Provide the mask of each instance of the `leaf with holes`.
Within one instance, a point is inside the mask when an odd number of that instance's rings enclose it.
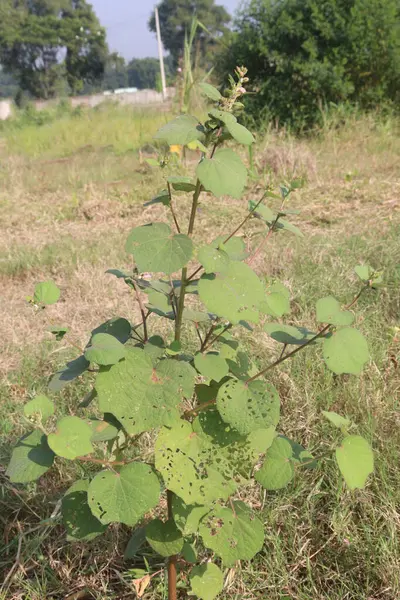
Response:
[[[155,368],[151,356],[141,348],[132,348],[127,351],[125,360],[98,374],[95,385],[98,395],[99,407],[102,412],[110,412],[118,419],[131,436],[170,423],[179,418],[178,408],[181,401],[192,396],[194,389],[195,370],[187,363],[173,359],[160,360]]]
[[[189,576],[192,592],[199,598],[203,600],[214,600],[223,589],[224,578],[222,572],[217,565],[208,562],[204,564],[195,566],[191,571]]]
[[[13,450],[9,464],[6,473],[12,483],[25,483],[37,480],[52,466],[54,458],[54,453],[48,446],[46,435],[41,430],[34,430],[34,431],[22,437]]]
[[[84,456],[94,451],[91,441],[93,432],[89,424],[75,416],[65,416],[57,422],[57,428],[56,433],[49,434],[48,439],[48,443],[53,452],[59,456],[72,460],[80,456]]]
[[[153,223],[134,228],[131,232],[126,243],[126,251],[134,256],[135,261],[140,272],[152,271],[170,274],[180,269],[186,265],[192,256],[193,250],[193,242],[188,236],[181,234],[173,234],[169,226],[164,223]]]
[[[160,483],[157,476],[149,465],[137,462],[131,462],[121,468],[120,472],[108,471],[102,471],[96,475],[89,485],[88,494],[88,502],[93,515],[99,519],[101,523],[106,524],[113,522],[119,522],[131,526],[135,525],[144,515],[158,504],[160,495]]]
[[[229,373],[229,368],[226,360],[216,353],[211,352],[206,354],[202,353],[195,354],[194,364],[198,372],[205,377],[217,381],[218,382]]]
[[[243,502],[232,502],[232,508],[217,507],[207,516],[203,519],[200,525],[199,532],[203,540],[205,546],[215,552],[222,560],[225,566],[230,567],[234,565],[237,560],[251,560],[262,548],[264,540],[264,532],[262,523]]]
[[[204,268],[206,273],[212,273],[219,272],[223,270],[229,265],[230,259],[228,255],[225,251],[221,249],[215,248],[211,245],[207,245],[200,248],[198,252],[197,258]]]
[[[204,158],[199,164],[197,168],[197,176],[206,191],[210,191],[217,197],[228,195],[234,198],[240,199],[246,185],[247,179],[247,170],[239,156],[229,149],[218,149],[212,158]]]
[[[217,102],[222,99],[222,96],[218,89],[211,85],[205,82],[202,82],[198,84],[198,86],[205,95],[210,99]]]
[[[115,364],[124,358],[126,353],[126,350],[123,344],[117,340],[114,336],[104,333],[98,333],[91,338],[90,344],[87,348],[84,355],[87,360],[102,366],[106,366]]]
[[[289,441],[277,436],[266,453],[266,457],[262,466],[255,474],[255,478],[266,490],[275,490],[283,488],[292,480],[294,473],[294,469],[292,461],[293,453],[292,446]]]
[[[146,540],[155,551],[163,557],[167,557],[178,554],[181,552],[184,543],[184,539],[181,532],[177,527],[175,523],[171,520],[164,522],[159,519],[155,519],[146,526]]]
[[[279,420],[280,410],[280,402],[278,393],[274,386],[268,382],[260,381],[254,381],[247,384],[241,380],[231,379],[219,388],[217,399],[217,408],[224,421],[228,423],[240,433],[244,435],[261,428],[266,428],[272,425],[276,426]]]
[[[77,480],[66,492],[62,500],[62,514],[63,522],[67,532],[67,541],[89,541],[95,538],[106,530],[106,526],[102,524],[92,513],[88,504],[88,496],[89,480]]]
[[[55,410],[54,403],[46,396],[42,395],[38,395],[33,399],[25,404],[24,409],[23,407],[24,414],[27,418],[34,421],[37,418],[43,423],[50,417],[54,414]]]
[[[203,275],[199,282],[198,289],[200,298],[210,312],[214,313],[223,318],[228,319],[231,323],[236,324],[242,320],[254,322],[258,322],[259,318],[259,306],[264,298],[264,289],[262,283],[252,269],[244,263],[236,262],[232,262],[222,271],[214,275]]]
[[[209,511],[208,507],[196,505],[187,505],[183,499],[174,494],[172,500],[172,514],[176,525],[182,532],[184,536],[188,536],[194,534],[198,531],[200,521]]]
[[[322,413],[326,419],[330,421],[334,426],[340,429],[345,428],[343,429],[347,429],[351,424],[351,421],[335,412],[331,411],[322,411]]]
[[[336,459],[340,470],[350,490],[359,489],[364,488],[368,477],[374,470],[374,462],[372,449],[367,441],[363,437],[356,435],[350,435],[345,438],[340,446],[336,450]]]
[[[328,368],[337,374],[347,373],[352,374],[360,374],[365,364],[369,361],[370,357],[367,343],[364,337],[358,330],[351,328],[344,328],[333,332],[331,336],[324,339],[323,346],[323,355]]]
[[[168,123],[160,129],[159,129],[154,138],[166,141],[168,145],[185,145],[195,140],[204,141],[204,128],[195,117],[188,115],[180,115]]]
[[[177,422],[171,427],[161,429],[155,445],[155,465],[158,471],[162,474],[166,487],[183,499],[186,504],[190,505],[194,504],[205,505],[219,499],[226,499],[236,490],[236,484],[232,480],[231,473],[226,474],[224,470],[220,471],[215,463],[215,449],[206,437],[195,431],[190,423],[182,420]],[[226,462],[221,459],[221,467],[225,466]]]
[[[34,292],[34,302],[38,304],[50,305],[54,304],[59,300],[60,296],[60,289],[51,281],[47,281],[36,284]]]
[[[217,249],[223,250],[228,256],[231,260],[235,260],[239,261],[243,260],[247,258],[248,254],[245,243],[241,237],[237,236],[231,237],[227,242],[228,235],[220,235],[211,242],[211,246]]]
[[[352,324],[354,317],[352,313],[348,311],[342,311],[340,304],[334,297],[328,296],[317,301],[316,306],[316,314],[318,322],[327,323],[337,326],[347,326]]]

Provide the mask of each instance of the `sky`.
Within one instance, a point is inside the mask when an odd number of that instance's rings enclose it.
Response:
[[[158,2],[154,0],[90,0],[101,23],[107,30],[108,43],[111,51],[116,51],[128,60],[135,57],[157,56],[157,47],[156,36],[148,30],[148,20],[154,6]],[[216,0],[216,4],[223,4],[232,15],[241,0]]]

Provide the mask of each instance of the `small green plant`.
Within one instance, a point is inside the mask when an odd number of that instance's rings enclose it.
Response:
[[[104,532],[110,523],[121,523],[135,528],[125,556],[134,556],[144,540],[167,561],[169,600],[177,598],[177,573],[180,569],[187,584],[186,569],[192,594],[204,600],[213,600],[223,589],[223,567],[233,566],[238,560],[251,560],[264,546],[263,524],[249,505],[237,498],[240,488],[258,485],[267,490],[283,489],[302,469],[315,468],[321,459],[278,432],[280,401],[278,391],[267,378],[270,371],[310,346],[320,349],[327,367],[335,373],[359,374],[369,359],[368,345],[360,332],[353,327],[353,307],[363,292],[381,285],[381,275],[367,266],[356,266],[361,288],[345,308],[332,296],[319,299],[316,308],[316,327],[314,331],[282,322],[282,317],[290,312],[289,290],[277,280],[261,280],[249,265],[274,233],[302,234],[287,218],[292,212],[286,206],[299,181],[281,186],[279,196],[264,188],[258,200],[250,201],[247,216],[223,235],[195,247],[193,239],[200,197],[206,202],[224,195],[240,199],[246,187],[247,170],[239,155],[230,148],[234,141],[249,146],[255,139],[236,119],[247,80],[245,68],[238,68],[225,96],[208,84],[201,84],[202,91],[215,103],[205,123],[183,114],[164,126],[155,137],[169,145],[186,145],[202,152],[194,180],[182,175],[167,176],[166,187],[149,203],[162,203],[170,210],[171,224],[157,222],[133,228],[127,240],[126,251],[133,256],[135,267],[127,273],[113,268],[108,272],[125,281],[138,301],[141,318],[135,325],[122,318],[111,319],[94,330],[84,351],[51,378],[50,391],[58,392],[82,375],[95,373],[95,385],[79,406],[79,411],[90,411],[87,417],[68,414],[54,424],[54,404],[45,396],[38,396],[24,406],[24,415],[33,428],[15,446],[7,472],[13,483],[26,483],[39,479],[56,461],[69,460],[89,465],[88,476],[73,483],[62,499],[63,520],[70,542],[91,540]],[[369,443],[355,432],[350,420],[331,411],[323,414],[342,434],[341,444],[334,451],[339,469],[349,489],[362,488],[373,469],[373,455]],[[257,369],[233,331],[235,327],[255,333],[259,325],[281,347],[277,359]],[[59,300],[60,290],[52,281],[39,283],[29,301],[39,311]],[[241,235],[252,219],[257,219],[261,241],[247,248]],[[184,234],[183,217],[176,200],[180,191],[192,195],[190,214]],[[134,581],[140,598],[156,573],[149,571]],[[51,324],[50,330],[58,340],[68,339],[68,327]],[[152,326],[163,319],[163,338]],[[169,168],[164,155],[158,168]],[[267,199],[278,207],[275,211],[263,202]],[[140,440],[147,434],[146,450]]]

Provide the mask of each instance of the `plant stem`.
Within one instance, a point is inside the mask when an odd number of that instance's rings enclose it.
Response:
[[[232,324],[230,322],[229,324],[225,326],[223,330],[211,340],[203,347],[203,351],[204,350],[208,348],[214,344],[223,334],[231,328],[232,328]]]
[[[168,600],[177,600],[177,555],[169,556],[167,569],[168,573]],[[172,508],[173,492],[167,489],[167,502],[168,520],[173,519]]]
[[[217,399],[213,399],[199,405],[194,408],[187,411],[183,414],[183,418],[185,418],[185,419],[190,416],[195,415],[199,412],[203,411],[204,410],[210,406],[214,405]]]
[[[279,213],[269,228],[267,235],[265,237],[259,245],[257,249],[255,251],[253,255],[246,263],[250,265],[261,251],[268,240],[274,231],[280,217]]]
[[[135,281],[133,279],[132,281],[141,313],[142,319],[144,338],[145,343],[148,340],[147,321],[148,314],[146,315],[144,306],[141,298],[139,289]]]
[[[176,228],[179,235],[181,232],[179,224],[173,207],[172,200],[172,195],[171,186],[169,182],[167,182],[168,191],[170,203],[169,201],[169,204],[170,209]]]
[[[285,355],[281,355],[277,360],[272,363],[252,377],[247,380],[246,383],[247,384],[258,378],[288,359],[290,358],[322,336],[331,328],[331,324],[327,324],[315,335],[302,345],[297,347],[292,351]],[[344,311],[350,309],[358,300],[362,294],[369,286],[367,285],[361,289],[349,304],[344,307]]]

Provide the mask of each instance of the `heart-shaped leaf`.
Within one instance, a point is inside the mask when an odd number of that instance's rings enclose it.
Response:
[[[57,431],[48,435],[48,443],[53,452],[59,456],[72,460],[80,456],[84,456],[94,451],[91,441],[93,432],[89,424],[75,416],[66,416],[59,420],[57,424]]]
[[[188,115],[180,115],[161,128],[154,137],[157,139],[165,140],[169,145],[185,145],[195,140],[204,141],[204,128],[195,117]]]
[[[325,338],[323,344],[323,353],[324,359],[329,369],[338,374],[346,373],[353,374],[358,374],[362,371],[363,367],[368,361],[370,357],[367,343],[364,337],[358,330],[351,328],[344,328],[336,331],[329,337]]]
[[[77,480],[66,492],[62,500],[62,512],[63,522],[67,532],[67,537],[68,541],[89,541],[95,538],[106,530],[106,526],[102,524],[92,513],[88,504],[88,496],[89,480]]]
[[[43,423],[51,416],[54,414],[55,410],[54,403],[45,396],[43,395],[39,395],[24,405],[24,413],[27,418],[35,420],[36,417]]]
[[[281,437],[276,437],[266,453],[266,457],[262,466],[255,474],[255,478],[266,490],[276,490],[284,487],[293,479],[294,471],[292,460],[293,452],[292,447],[289,441]]]
[[[278,393],[274,386],[268,382],[260,381],[254,381],[247,384],[241,380],[231,379],[220,387],[217,398],[217,408],[224,421],[228,423],[240,433],[244,435],[249,433],[256,429],[267,428],[272,425],[276,426],[279,420],[280,410],[280,402]]]
[[[34,295],[34,302],[38,304],[43,304],[48,305],[55,304],[59,300],[60,296],[60,289],[51,281],[48,281],[39,283],[35,286]]]
[[[217,565],[210,563],[206,563],[204,564],[195,566],[191,571],[189,577],[193,594],[195,594],[199,599],[206,600],[213,600],[223,589],[223,583],[224,581],[223,574]]]
[[[368,442],[363,437],[356,435],[349,435],[343,441],[341,446],[336,449],[336,459],[340,470],[348,486],[351,490],[364,488],[367,479],[374,469],[373,452]]]
[[[232,502],[233,509],[229,508],[217,507],[204,518],[200,525],[199,532],[203,539],[204,544],[218,555],[226,566],[233,566],[237,560],[251,560],[262,548],[264,540],[264,532],[262,523],[243,502]]]
[[[194,364],[199,373],[205,377],[214,380],[218,382],[229,373],[229,368],[226,360],[219,355],[215,353],[197,353],[194,359]]]
[[[53,464],[54,454],[48,445],[46,436],[41,430],[36,430],[24,436],[19,440],[12,453],[11,459],[7,469],[6,474],[12,483],[25,483],[39,479]]]
[[[126,243],[126,251],[134,256],[139,271],[144,272],[148,271],[159,272],[170,274],[180,269],[186,265],[192,256],[193,250],[193,242],[188,236],[181,234],[173,234],[169,226],[164,223],[154,223],[134,228],[131,232]]]
[[[180,530],[176,526],[175,522],[171,520],[164,522],[159,519],[155,519],[146,526],[146,538],[151,547],[159,554],[164,557],[168,557],[174,555],[179,554],[182,549],[184,543],[184,539]]]
[[[84,355],[87,360],[96,364],[106,366],[115,364],[124,358],[126,353],[126,350],[123,344],[117,340],[114,336],[104,333],[98,333],[91,338],[90,344],[86,350]]]
[[[197,176],[205,189],[211,192],[217,197],[228,195],[240,199],[244,190],[247,179],[247,170],[240,157],[228,148],[217,150],[212,158],[204,158],[199,164],[197,168]]]
[[[334,297],[328,296],[317,301],[316,306],[316,314],[318,322],[327,323],[337,326],[347,326],[352,324],[354,317],[352,313],[348,311],[342,311],[340,304]]]
[[[120,472],[102,471],[96,475],[89,485],[88,494],[88,500],[91,511],[103,524],[118,522],[131,526],[135,525],[142,516],[158,504],[160,495],[160,481],[149,465],[137,462],[131,462],[121,468]]]
[[[258,322],[259,316],[259,307],[265,296],[263,285],[255,273],[248,265],[238,262],[231,262],[224,270],[214,275],[203,275],[199,282],[198,289],[200,298],[210,312],[229,320],[231,323],[236,324],[242,320],[254,322]]]

